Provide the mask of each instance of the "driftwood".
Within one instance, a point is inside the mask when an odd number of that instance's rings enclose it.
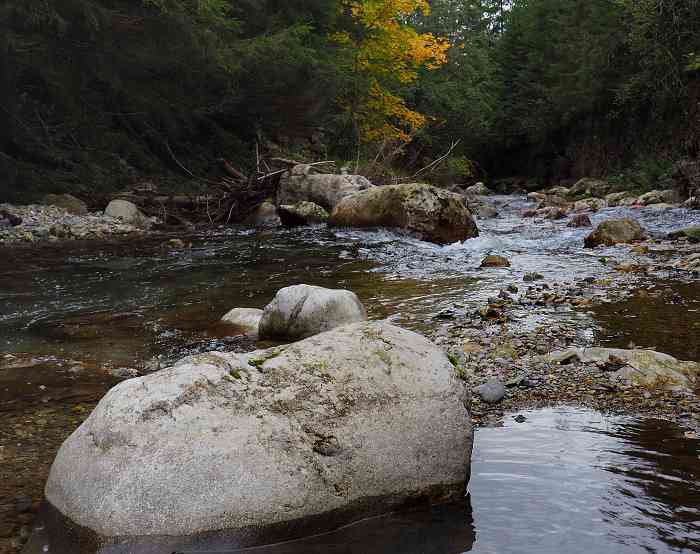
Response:
[[[223,175],[218,179],[201,178],[195,175],[177,159],[168,145],[168,151],[177,167],[186,175],[198,183],[200,188],[205,190],[203,194],[192,194],[166,195],[159,193],[156,187],[147,183],[134,186],[131,191],[118,194],[114,198],[127,200],[138,206],[146,215],[158,217],[165,225],[191,228],[197,225],[223,225],[240,221],[265,199],[275,195],[281,177],[295,165],[304,164],[312,166],[331,165],[333,161],[306,162],[281,158],[263,159],[256,147],[256,171],[248,176],[224,158],[218,159],[219,169]]]

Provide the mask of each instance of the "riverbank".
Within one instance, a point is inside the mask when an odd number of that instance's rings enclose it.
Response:
[[[109,216],[102,212],[75,214],[59,206],[34,204],[30,205],[22,205],[0,204],[0,221],[6,213],[16,218],[11,225],[9,217],[0,228],[0,247],[19,244],[29,244],[70,240],[102,240],[112,237],[137,237],[145,235],[148,231],[142,226],[128,223],[119,218]]]

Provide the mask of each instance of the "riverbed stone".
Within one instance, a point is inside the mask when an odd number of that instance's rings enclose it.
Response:
[[[700,382],[700,363],[687,361],[681,361],[669,355],[651,350],[639,349],[630,350],[610,348],[591,347],[593,348],[572,348],[562,351],[555,352],[547,356],[549,360],[556,363],[570,363],[573,359],[586,364],[596,363],[601,364],[608,364],[615,370],[610,373],[612,381],[621,381],[632,385],[653,388],[672,389],[676,387],[680,387],[691,390]]]
[[[623,191],[621,192],[614,192],[606,195],[605,200],[609,207],[614,207],[622,205],[624,201],[628,200],[632,203],[636,203],[637,197],[628,191]]]
[[[109,216],[116,219],[119,219],[125,223],[137,226],[143,228],[148,228],[150,225],[148,218],[142,213],[136,205],[128,201],[120,199],[115,199],[109,203],[105,210],[105,215]]]
[[[605,200],[601,198],[594,197],[577,201],[574,205],[574,211],[581,212],[587,211],[591,211],[595,212],[607,207],[607,204]]]
[[[59,207],[74,215],[85,215],[89,212],[86,203],[70,194],[48,194],[43,197],[41,204],[46,205],[51,205]]]
[[[422,240],[442,244],[449,244],[478,236],[478,230],[463,196],[425,184],[408,184],[390,185],[372,188],[345,198],[336,207],[331,216],[331,224],[343,227],[382,227],[402,229]]]
[[[330,216],[328,212],[321,206],[313,202],[303,201],[293,205],[283,205],[279,206],[278,211],[282,224],[286,227],[304,226],[323,223],[327,222]]]
[[[669,238],[672,239],[686,238],[689,242],[694,243],[700,243],[700,225],[694,225],[681,230],[673,232],[669,234]]]
[[[674,196],[674,192],[671,190],[653,190],[640,196],[637,201],[640,205],[644,206],[655,205],[653,204],[672,203]]]
[[[263,316],[263,310],[252,308],[234,308],[223,316],[221,320],[223,322],[234,326],[248,336],[254,337],[258,336],[260,322]]]
[[[360,175],[326,174],[315,173],[313,166],[307,165],[296,165],[281,177],[277,197],[277,205],[294,205],[304,201],[316,203],[330,212],[345,198],[352,195],[375,187],[368,179]]]
[[[502,256],[496,255],[488,255],[481,261],[480,267],[484,268],[503,267],[510,267],[511,265],[508,259]]]
[[[474,388],[474,393],[478,394],[484,402],[491,403],[496,403],[501,401],[506,396],[506,386],[500,381],[496,380],[492,380]]]
[[[586,247],[590,248],[598,246],[611,246],[620,243],[630,243],[636,241],[643,240],[646,236],[644,230],[638,222],[629,218],[610,220],[605,221],[599,224],[592,233],[587,236],[584,242]]]
[[[294,344],[245,354],[215,352],[188,357],[168,369],[120,383],[109,391],[85,422],[63,443],[53,464],[45,490],[47,500],[53,508],[115,552],[133,552],[129,545],[157,536],[157,553],[183,549],[193,537],[205,533],[215,547],[216,533],[226,533],[229,547],[244,548],[264,536],[265,529],[286,527],[294,532],[319,531],[370,515],[387,512],[418,501],[441,501],[463,498],[472,448],[472,433],[468,392],[445,354],[421,335],[384,323],[361,322],[338,328]],[[51,537],[66,533],[59,523],[52,523]]]
[[[339,289],[329,289],[311,285],[301,284],[283,288],[278,291],[273,300],[265,308],[259,326],[259,334],[261,338],[293,341],[321,333],[342,325],[367,320],[367,315],[364,307],[357,296],[351,291]]]
[[[482,182],[478,182],[478,183],[466,188],[465,192],[469,195],[486,196],[491,194],[491,190]]]
[[[568,223],[567,226],[571,228],[576,228],[591,227],[592,223],[588,215],[582,213],[578,213],[573,216]]]

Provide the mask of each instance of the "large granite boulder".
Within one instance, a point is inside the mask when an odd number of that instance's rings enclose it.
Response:
[[[600,246],[611,246],[620,243],[629,243],[645,239],[646,237],[644,230],[638,222],[628,218],[604,221],[597,226],[594,231],[585,238],[585,246],[589,248]]]
[[[342,325],[367,320],[366,310],[357,296],[352,291],[337,289],[329,289],[311,285],[301,284],[280,289],[274,298],[265,308],[259,326],[260,338],[293,341],[321,333]]]
[[[52,205],[65,209],[69,214],[78,215],[85,215],[89,212],[86,203],[72,195],[68,194],[48,194],[43,197],[41,204],[46,205]]]
[[[636,203],[637,197],[628,191],[623,191],[619,192],[615,192],[605,195],[605,201],[609,207],[614,207],[622,205],[626,202],[633,204]]]
[[[125,223],[144,228],[150,227],[151,223],[148,217],[143,214],[136,205],[128,201],[120,199],[115,199],[109,203],[105,210],[105,215],[121,220]]]
[[[45,490],[46,498],[57,516],[48,523],[51,540],[68,542],[75,536],[98,552],[165,554],[180,550],[233,550],[260,543],[324,531],[366,516],[395,510],[409,504],[463,498],[473,443],[468,393],[445,354],[422,336],[385,323],[364,322],[341,327],[287,346],[245,354],[211,352],[186,358],[167,370],[122,382],[110,390],[83,424],[63,444],[53,464]]]
[[[402,229],[423,240],[441,244],[448,244],[478,236],[478,230],[463,196],[436,188],[426,184],[401,184],[376,187],[348,197],[337,205],[331,216],[331,223],[337,226],[354,227],[382,227]]]
[[[277,197],[277,205],[294,205],[304,201],[316,203],[328,211],[332,211],[339,202],[348,196],[375,187],[366,177],[358,175],[326,174],[315,173],[312,166],[306,165],[297,165],[284,174],[280,180]]]

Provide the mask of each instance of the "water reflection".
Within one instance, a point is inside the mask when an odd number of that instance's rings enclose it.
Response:
[[[568,410],[546,410],[526,414],[528,420],[523,424],[507,421],[504,428],[478,430],[471,485],[477,539],[473,553],[574,553],[700,552],[700,464],[698,442],[685,439],[679,429],[664,421],[606,417],[593,412]]]

